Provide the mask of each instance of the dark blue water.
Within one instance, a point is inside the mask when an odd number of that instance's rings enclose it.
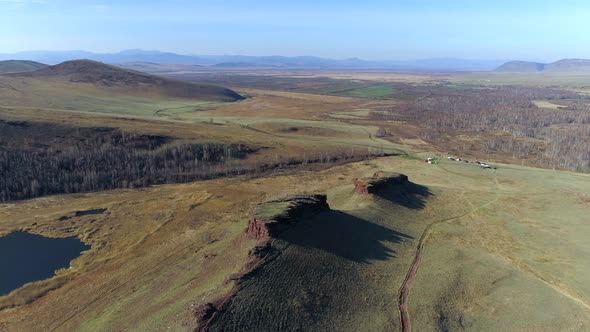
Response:
[[[86,245],[76,238],[49,238],[24,232],[14,232],[0,238],[0,296],[5,295],[15,289],[29,282],[41,280],[52,277],[57,269],[70,267],[70,261],[79,256],[81,252],[90,248],[90,246]]]

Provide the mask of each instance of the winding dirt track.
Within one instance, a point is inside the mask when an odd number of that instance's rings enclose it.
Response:
[[[418,271],[421,261],[424,247],[433,227],[441,223],[459,219],[471,214],[494,203],[499,199],[498,190],[498,182],[494,173],[494,181],[496,185],[496,197],[492,200],[469,211],[461,215],[436,221],[428,225],[423,232],[419,240],[413,262],[412,263],[400,288],[398,300],[399,300],[399,307],[401,327],[402,332],[411,332],[411,323],[409,315],[407,301],[412,283]]]

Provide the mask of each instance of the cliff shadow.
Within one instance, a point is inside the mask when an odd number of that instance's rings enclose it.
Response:
[[[406,239],[414,239],[410,235],[379,225],[344,212],[335,210],[331,210],[314,215],[301,217],[293,227],[281,233],[277,237],[290,243],[307,248],[315,248],[355,262],[367,263],[371,260],[384,260],[395,257],[395,251],[391,248],[391,244],[399,243]]]
[[[427,199],[434,194],[425,186],[408,181],[406,183],[399,185],[389,185],[376,189],[373,194],[392,203],[411,209],[423,209],[426,205]]]

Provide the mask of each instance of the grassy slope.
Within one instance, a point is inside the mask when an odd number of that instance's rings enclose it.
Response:
[[[3,61],[0,61],[0,74],[12,73],[27,72],[33,71],[42,68],[46,67],[47,65],[40,63],[32,61],[24,60],[7,60]]]
[[[272,140],[288,141],[289,146],[301,146],[314,151],[328,145],[344,148],[383,150],[387,152],[398,152],[397,146],[388,142],[374,137],[377,128],[373,126],[354,126],[344,123],[325,120],[329,112],[353,108],[368,102],[342,97],[329,97],[295,93],[256,91],[248,91],[253,97],[238,103],[224,103],[165,96],[147,91],[139,93],[133,89],[119,86],[115,88],[102,85],[67,81],[62,78],[69,77],[71,70],[61,69],[59,79],[55,79],[55,66],[53,71],[35,73],[34,76],[42,79],[26,77],[0,77],[0,107],[8,108],[17,112],[39,110],[96,113],[127,117],[168,120],[190,123],[211,121],[228,126],[240,127],[242,135],[259,137],[261,142]],[[298,132],[282,132],[266,128],[277,125],[288,128],[294,126],[308,129]],[[90,76],[94,77],[95,73],[92,69],[89,73],[83,72],[84,77]],[[307,135],[312,131],[316,135]]]
[[[218,137],[225,142],[235,142],[238,136],[241,142],[249,141],[266,146],[281,145],[281,155],[287,157],[295,153],[298,158],[302,156],[302,150],[313,151],[331,149],[368,149],[394,153],[400,151],[395,144],[373,137],[378,128],[371,126],[352,126],[346,123],[330,121],[319,121],[331,111],[344,109],[357,105],[349,98],[312,96],[304,94],[277,93],[265,94],[257,94],[247,100],[237,103],[208,102],[156,96],[114,95],[107,89],[86,84],[62,82],[51,83],[34,79],[0,77],[0,106],[7,109],[0,113],[9,113],[23,121],[33,117],[43,121],[53,121],[58,118],[62,121],[70,122],[85,117],[84,125],[104,125],[108,122],[116,122],[118,126],[133,127],[141,124],[143,130],[153,131],[171,121],[182,127],[192,127],[191,134],[187,134],[187,138],[208,135],[213,139]],[[281,131],[281,128],[295,127],[305,129],[297,132]],[[105,115],[127,118],[137,118],[132,121],[115,120]],[[149,121],[153,125],[146,128],[137,119]],[[69,116],[70,111],[77,113],[75,117]],[[303,120],[298,118],[311,118],[315,120]],[[166,120],[161,123],[152,120]],[[177,132],[168,132],[175,136]],[[210,125],[211,120],[215,125]]]
[[[231,101],[242,99],[235,91],[216,86],[190,83],[172,80],[89,61],[73,61],[54,66],[46,67],[33,72],[22,73],[0,76],[0,106],[14,108],[40,108],[61,111],[70,111],[100,113],[146,117],[160,117],[162,112],[172,112],[176,110],[195,112]]]
[[[213,85],[187,82],[165,78],[132,70],[125,69],[89,60],[75,60],[66,62],[53,66],[48,66],[32,72],[19,73],[6,75],[17,78],[30,78],[52,82],[66,82],[85,83],[107,88],[112,93],[143,94],[148,93],[170,97],[209,101],[235,101],[243,99],[239,94],[229,89]]]
[[[16,108],[41,108],[62,111],[77,111],[97,113],[109,113],[117,115],[151,116],[157,116],[157,110],[190,107],[197,109],[216,104],[211,102],[196,100],[187,100],[157,96],[123,95],[111,93],[105,89],[83,84],[76,84],[56,82],[52,83],[31,79],[8,79],[0,77],[0,94],[2,106]]]
[[[489,201],[486,206],[465,217],[442,224],[434,230],[428,244],[422,267],[414,284],[410,302],[411,314],[417,330],[441,329],[502,330],[587,330],[590,326],[590,288],[587,283],[590,273],[585,262],[590,254],[590,246],[584,238],[590,228],[586,221],[590,206],[590,176],[576,174],[505,166],[496,171],[495,181],[480,193]],[[440,165],[451,172],[467,172],[454,165]]]

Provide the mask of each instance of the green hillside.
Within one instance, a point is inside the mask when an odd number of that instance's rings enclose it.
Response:
[[[112,92],[124,94],[130,93],[134,94],[155,95],[182,98],[196,99],[206,101],[236,101],[244,98],[232,90],[217,86],[205,84],[190,83],[161,77],[105,64],[89,60],[75,60],[66,62],[53,66],[48,66],[32,72],[10,74],[11,77],[31,78],[46,81],[51,81],[93,84],[97,86],[110,88]]]
[[[25,60],[6,60],[4,61],[0,61],[0,74],[13,73],[27,72],[34,71],[41,68],[47,67],[47,65],[38,62]]]

